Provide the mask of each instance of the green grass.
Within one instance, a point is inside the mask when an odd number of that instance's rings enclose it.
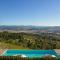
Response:
[[[25,48],[25,47],[14,44],[2,42],[0,42],[0,49],[27,49],[29,48]]]

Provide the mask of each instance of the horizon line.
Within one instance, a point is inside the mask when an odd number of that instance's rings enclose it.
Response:
[[[0,25],[1,26],[60,26],[60,25]]]

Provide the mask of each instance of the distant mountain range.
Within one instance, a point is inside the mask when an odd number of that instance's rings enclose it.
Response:
[[[6,30],[4,29],[11,30],[38,30],[46,28],[47,27],[41,26],[0,26],[0,30]]]
[[[0,31],[8,30],[17,31],[26,31],[30,32],[28,31],[33,32],[39,32],[37,33],[42,32],[51,32],[49,33],[53,32],[56,33],[60,33],[60,26],[0,26]]]

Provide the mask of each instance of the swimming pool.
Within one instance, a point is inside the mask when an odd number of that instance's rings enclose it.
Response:
[[[10,56],[21,55],[25,55],[30,58],[35,57],[43,57],[47,55],[53,55],[57,56],[57,53],[53,50],[8,50],[3,54],[1,55],[6,56]]]

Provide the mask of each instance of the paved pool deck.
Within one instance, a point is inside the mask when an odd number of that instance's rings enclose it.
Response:
[[[60,55],[60,49],[55,49],[55,52]]]
[[[3,54],[8,50],[6,49],[0,49],[0,56],[2,56],[2,54]]]
[[[1,49],[0,50],[0,55],[4,53],[5,50]]]

